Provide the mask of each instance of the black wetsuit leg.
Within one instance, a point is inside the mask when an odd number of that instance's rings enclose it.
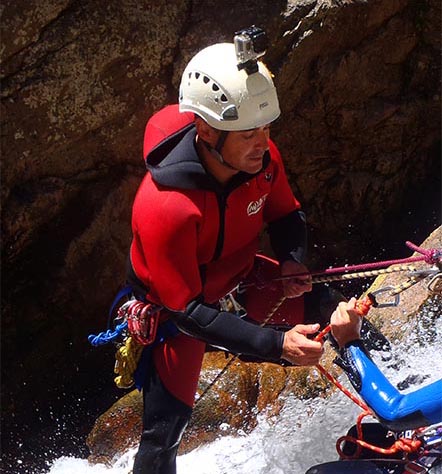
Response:
[[[192,414],[192,409],[187,405],[173,396],[163,385],[152,362],[149,368],[149,372],[143,390],[143,403],[144,407],[143,420],[143,430],[138,451],[136,455],[132,474],[176,474],[176,455],[182,436]]]

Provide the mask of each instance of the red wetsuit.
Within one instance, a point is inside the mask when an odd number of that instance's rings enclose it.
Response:
[[[190,114],[177,116],[177,106],[169,106],[154,116],[146,127],[145,149],[148,172],[140,186],[134,202],[132,223],[133,237],[130,254],[129,278],[139,297],[160,304],[181,331],[178,336],[168,338],[154,346],[143,386],[144,408],[142,437],[134,466],[134,474],[175,473],[175,458],[178,444],[191,413],[206,343],[264,360],[280,361],[284,332],[260,326],[218,308],[217,302],[247,276],[253,267],[261,230],[267,224],[272,247],[280,262],[292,258],[299,260],[305,245],[305,223],[298,203],[290,189],[279,152],[272,142],[264,157],[262,170],[253,176],[239,171],[224,188],[202,166],[195,148],[196,133]],[[291,299],[292,325],[303,320],[303,298]]]
[[[139,188],[133,207],[133,240],[130,252],[132,267],[137,277],[148,290],[146,298],[186,317],[187,321],[181,318],[182,329],[199,339],[181,335],[156,348],[154,352],[155,362],[163,383],[179,399],[192,406],[205,345],[200,339],[229,349],[271,360],[280,359],[283,333],[269,329],[251,327],[250,323],[230,320],[225,314],[214,323],[213,308],[208,308],[236,286],[252,269],[259,242],[259,235],[265,223],[285,222],[290,215],[298,223],[297,211],[300,207],[289,186],[279,152],[272,141],[265,156],[263,170],[255,175],[239,172],[226,187],[222,187],[201,165],[195,147],[196,130],[190,129],[179,142],[157,166],[151,166]],[[289,244],[285,250],[280,244],[280,254],[293,249],[299,237],[289,234],[290,224],[283,229]],[[208,319],[211,327],[202,329]],[[177,378],[176,373],[182,374],[184,381]],[[192,310],[187,309],[193,304]]]

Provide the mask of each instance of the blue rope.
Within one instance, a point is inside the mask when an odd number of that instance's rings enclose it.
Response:
[[[128,295],[132,293],[132,287],[129,285],[127,285],[121,289],[120,289],[113,301],[108,314],[107,330],[96,335],[92,334],[88,336],[88,340],[90,344],[96,347],[115,341],[123,332],[127,327],[127,321],[124,322],[116,326],[114,330],[110,330],[112,316],[118,303],[123,297]]]
[[[123,332],[127,327],[127,320],[122,323],[117,325],[114,330],[107,329],[107,331],[101,332],[97,335],[92,334],[88,336],[88,340],[90,344],[96,347],[115,341],[119,337],[120,337]]]

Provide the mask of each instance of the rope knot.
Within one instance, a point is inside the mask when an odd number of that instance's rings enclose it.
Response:
[[[442,249],[430,249],[428,253],[428,257],[426,257],[426,263],[437,265],[440,268],[442,268]]]
[[[419,253],[424,256],[424,261],[428,264],[433,265],[442,266],[442,248],[425,249],[416,245],[411,242],[407,241],[406,245],[415,252]]]
[[[403,438],[398,438],[393,445],[396,449],[398,451],[402,451],[406,453],[410,453],[417,452],[420,448],[422,446],[422,442],[421,441],[417,439]]]

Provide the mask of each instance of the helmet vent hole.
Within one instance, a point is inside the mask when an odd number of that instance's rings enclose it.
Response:
[[[206,76],[203,77],[203,82],[206,84],[211,80]]]
[[[195,77],[197,80],[200,76],[200,73],[199,72],[195,72]]]
[[[212,86],[212,90],[216,92],[217,91],[219,90],[219,86],[217,84],[213,83]]]
[[[228,102],[228,100],[225,94],[222,94],[220,98],[222,102]]]

